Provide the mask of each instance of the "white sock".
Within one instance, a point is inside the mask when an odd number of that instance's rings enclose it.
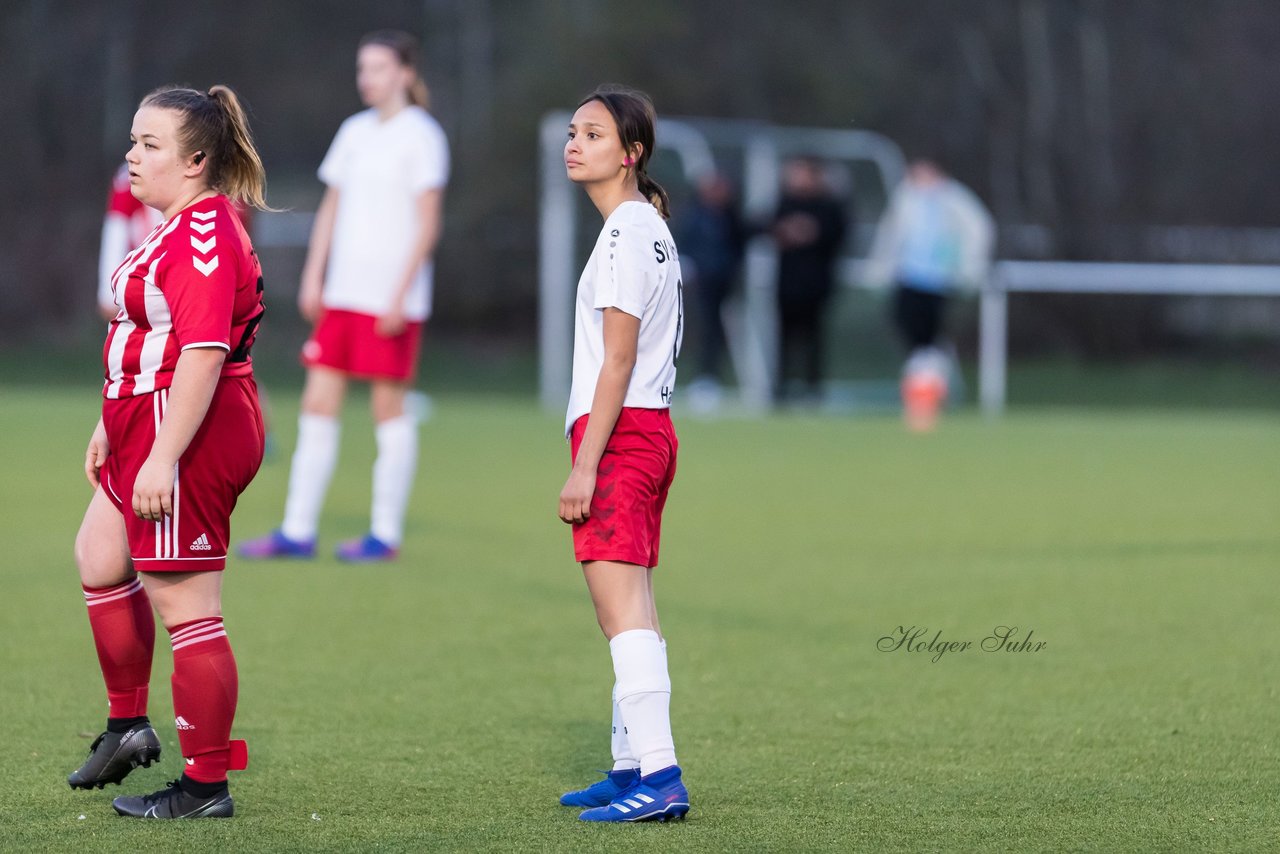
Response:
[[[405,414],[379,423],[376,428],[377,455],[373,470],[373,493],[371,509],[371,532],[376,538],[389,545],[398,546],[403,538],[403,529],[409,496],[416,473],[418,443],[417,422],[413,415]]]
[[[633,754],[639,761],[642,776],[676,764],[669,712],[671,685],[659,636],[653,630],[628,630],[617,635],[609,642],[615,672],[617,704]]]
[[[615,682],[612,698],[612,741],[611,745],[614,762],[613,770],[639,769],[640,763],[636,758],[631,748],[625,724],[623,723],[617,700],[617,683]],[[660,639],[660,645],[662,653],[664,670],[666,667],[667,643],[665,639]]]
[[[297,445],[291,463],[289,486],[284,518],[281,528],[282,533],[291,540],[300,541],[312,540],[316,536],[322,504],[337,461],[340,433],[340,422],[334,417],[302,413],[299,417]]]
[[[612,699],[612,727],[611,746],[614,763],[613,770],[639,769],[640,765],[631,748],[626,728],[622,720],[617,700],[617,685],[615,681]]]

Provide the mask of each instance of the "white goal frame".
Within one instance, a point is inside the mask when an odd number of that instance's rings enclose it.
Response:
[[[1010,293],[1052,293],[1135,294],[1201,296],[1280,296],[1280,266],[1260,265],[1229,265],[1003,261],[997,263],[981,293],[979,315],[979,398],[982,411],[989,416],[999,416],[1004,412],[1007,400],[1007,358],[1008,302]]]

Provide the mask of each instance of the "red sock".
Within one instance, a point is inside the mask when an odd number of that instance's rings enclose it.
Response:
[[[109,699],[109,718],[141,717],[147,715],[147,703],[155,636],[155,625],[150,601],[137,577],[115,587],[99,588],[83,587],[92,632]]]
[[[208,617],[181,624],[168,629],[173,648],[174,669],[172,679],[172,691],[176,726],[185,763],[184,773],[197,782],[214,783],[225,781],[229,762],[231,729],[238,697],[238,678],[235,660],[220,617]]]

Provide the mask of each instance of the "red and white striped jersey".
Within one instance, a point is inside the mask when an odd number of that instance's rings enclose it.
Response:
[[[220,195],[197,202],[156,227],[112,274],[112,289],[121,310],[109,326],[104,349],[104,397],[113,399],[145,394],[170,387],[180,351],[194,347],[219,347],[229,351],[221,376],[245,376],[253,374],[250,353],[263,312],[261,268],[248,236],[228,199]]]

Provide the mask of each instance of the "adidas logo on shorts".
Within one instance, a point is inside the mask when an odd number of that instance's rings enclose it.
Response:
[[[195,729],[195,726],[187,722],[184,717],[178,715],[175,720],[175,725],[178,730],[191,730]]]
[[[191,543],[190,548],[193,551],[208,551],[212,549],[210,542],[206,534],[202,533],[196,540]]]

